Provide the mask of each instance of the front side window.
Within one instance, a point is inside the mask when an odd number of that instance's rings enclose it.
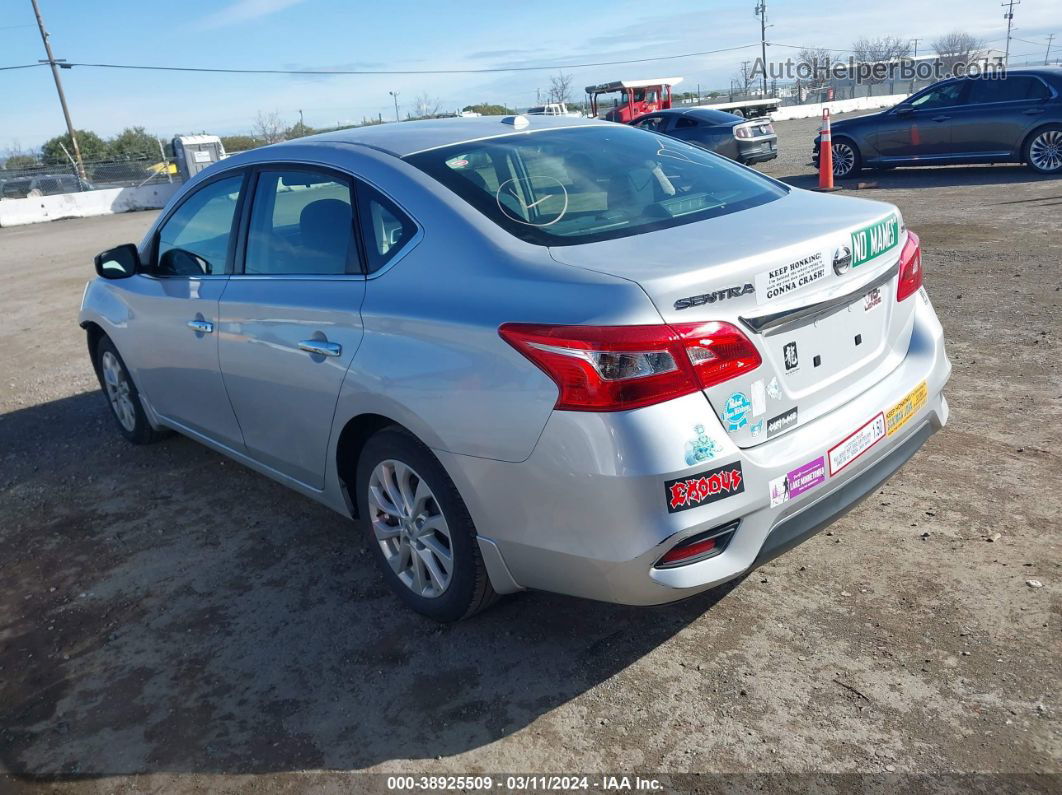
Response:
[[[355,246],[351,189],[350,183],[342,178],[315,171],[291,169],[261,171],[258,177],[248,232],[244,270],[245,274],[300,275],[331,275],[360,272]]]
[[[651,116],[640,119],[634,122],[633,125],[640,128],[655,131],[660,131],[664,126],[665,118],[660,116]]]
[[[624,125],[543,130],[439,148],[407,156],[408,162],[430,175],[500,226],[527,242],[550,246],[578,244],[634,235],[724,215],[777,200],[787,194],[788,189],[699,147]]]
[[[917,109],[928,109],[952,106],[959,104],[963,89],[963,82],[952,82],[928,89],[927,91],[910,101],[910,105]]]
[[[244,176],[238,175],[214,181],[204,186],[187,198],[160,228],[155,274],[165,276],[199,276],[225,273],[236,210]]]

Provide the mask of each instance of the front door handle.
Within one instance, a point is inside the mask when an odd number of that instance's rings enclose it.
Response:
[[[945,115],[940,115],[942,116],[937,116],[932,119],[933,121],[938,122],[942,122],[950,119],[952,117]]]
[[[1045,112],[1043,108],[1031,108],[1024,111],[1024,114],[1029,115],[1037,115],[1042,114]]]
[[[313,354],[336,357],[340,356],[342,352],[342,346],[337,343],[312,339],[298,342],[298,348],[303,351]]]
[[[212,333],[214,329],[214,326],[212,322],[201,320],[192,320],[187,322],[187,326],[197,332],[202,333]]]

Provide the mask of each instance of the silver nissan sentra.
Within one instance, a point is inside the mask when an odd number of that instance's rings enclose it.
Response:
[[[409,122],[325,134],[236,155],[209,168],[180,188],[139,246],[128,244],[100,254],[79,315],[94,366],[123,436],[139,445],[176,430],[361,522],[388,584],[410,607],[441,621],[468,617],[505,593],[534,588],[642,606],[684,598],[738,576],[810,537],[881,485],[948,419],[942,388],[950,373],[941,327],[924,288],[919,240],[891,204],[797,190],[682,141],[608,122],[518,116]]]

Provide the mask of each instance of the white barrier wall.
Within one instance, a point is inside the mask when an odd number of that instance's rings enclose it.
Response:
[[[829,108],[831,115],[858,110],[868,110],[891,107],[897,104],[909,96],[909,94],[897,94],[840,100],[824,103],[788,106],[782,107],[777,111],[770,114],[771,120],[782,120],[806,118],[820,118],[824,108]]]
[[[22,225],[67,218],[78,218],[149,209],[160,209],[179,187],[179,182],[140,187],[105,189],[76,193],[30,198],[0,200],[0,227]]]

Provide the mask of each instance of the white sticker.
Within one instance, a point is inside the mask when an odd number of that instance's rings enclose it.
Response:
[[[875,288],[864,295],[864,311],[869,311],[878,306],[882,303],[882,297],[880,288]]]
[[[752,414],[754,417],[766,413],[766,393],[763,380],[756,380],[751,387],[751,392]]]
[[[766,390],[771,399],[776,400],[781,399],[782,395],[778,379],[775,375],[767,384]]]
[[[756,274],[756,291],[758,303],[764,303],[821,280],[826,276],[826,267],[821,253],[815,253],[794,262]]]
[[[870,421],[855,431],[839,444],[829,450],[830,476],[835,475],[887,435],[884,415],[880,413]]]
[[[193,153],[194,162],[199,163],[208,163],[212,161],[211,154],[209,151],[202,150],[198,150]]]

